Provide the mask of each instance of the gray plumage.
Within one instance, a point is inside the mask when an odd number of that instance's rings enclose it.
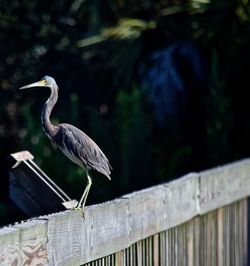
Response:
[[[88,171],[93,169],[103,174],[109,179],[111,179],[110,176],[112,168],[107,158],[95,142],[82,131],[70,124],[64,123],[57,125],[53,125],[50,120],[50,116],[53,109],[57,101],[58,97],[58,87],[55,81],[52,77],[46,76],[39,81],[26,86],[19,88],[21,89],[25,89],[33,87],[49,87],[51,92],[50,96],[44,105],[41,118],[42,123],[42,127],[45,133],[53,143],[57,145],[66,156],[72,161],[80,166],[86,170],[88,181],[87,187],[86,187],[82,196],[76,208],[77,209],[83,210],[92,182],[90,177]]]
[[[84,167],[88,170],[93,169],[101,173],[110,179],[111,167],[107,158],[101,150],[94,141],[83,132],[77,128],[69,124],[64,123],[59,125],[59,129],[53,138],[54,143],[55,142],[65,155],[69,157],[69,159],[78,164],[79,166]],[[66,154],[69,153],[70,155]]]

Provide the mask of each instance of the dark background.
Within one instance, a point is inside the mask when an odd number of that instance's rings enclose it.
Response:
[[[10,153],[28,149],[35,157],[35,162],[59,185],[73,198],[79,198],[85,186],[84,172],[62,155],[43,134],[40,123],[41,108],[49,95],[49,90],[36,89],[20,93],[16,88],[38,80],[46,74],[54,77],[59,85],[59,99],[52,116],[53,123],[66,122],[73,124],[81,129],[95,140],[108,157],[114,169],[111,182],[98,173],[92,173],[94,181],[87,204],[91,204],[114,198],[126,193],[173,179],[192,171],[198,171],[249,156],[250,146],[250,90],[249,86],[250,68],[249,60],[250,34],[250,8],[247,0],[235,1],[222,0],[192,1],[151,1],[143,0],[131,1],[115,0],[33,1],[1,0],[0,5],[0,220],[1,225],[26,218],[10,201],[8,195],[8,170],[6,159]]]

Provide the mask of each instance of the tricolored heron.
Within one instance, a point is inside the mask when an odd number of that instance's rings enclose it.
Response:
[[[88,171],[93,169],[103,174],[109,179],[111,179],[110,176],[112,168],[106,156],[93,140],[89,137],[82,131],[72,125],[65,123],[54,125],[51,123],[50,118],[51,113],[57,101],[58,97],[58,91],[59,89],[55,81],[52,77],[46,76],[39,81],[22,87],[19,89],[25,89],[37,87],[46,87],[50,88],[51,93],[49,98],[44,105],[41,117],[42,125],[43,130],[50,140],[59,147],[64,154],[72,161],[84,169],[85,169],[87,177],[88,182],[86,187],[78,204],[75,209],[83,211],[92,182],[91,178]]]

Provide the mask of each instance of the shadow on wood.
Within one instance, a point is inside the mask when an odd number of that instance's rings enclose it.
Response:
[[[33,155],[27,151],[23,151],[17,153],[11,154],[8,163],[11,168],[9,176],[9,190],[11,199],[28,217],[32,217],[52,213],[69,209],[77,205],[77,200],[71,200],[69,196],[52,181],[33,161]]]

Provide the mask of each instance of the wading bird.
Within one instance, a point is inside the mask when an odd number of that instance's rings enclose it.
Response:
[[[65,123],[54,125],[51,123],[50,118],[51,113],[57,101],[58,97],[58,91],[59,89],[55,81],[52,77],[46,76],[39,81],[22,87],[19,89],[25,89],[37,87],[46,87],[50,88],[50,96],[44,105],[41,117],[42,127],[44,132],[53,143],[60,148],[63,153],[72,161],[84,169],[85,169],[87,177],[88,182],[86,187],[78,204],[74,209],[77,209],[83,211],[87,198],[92,182],[91,178],[88,172],[93,169],[103,174],[109,179],[111,179],[110,176],[112,168],[107,158],[101,150],[94,141],[83,132],[77,128],[72,125]]]

